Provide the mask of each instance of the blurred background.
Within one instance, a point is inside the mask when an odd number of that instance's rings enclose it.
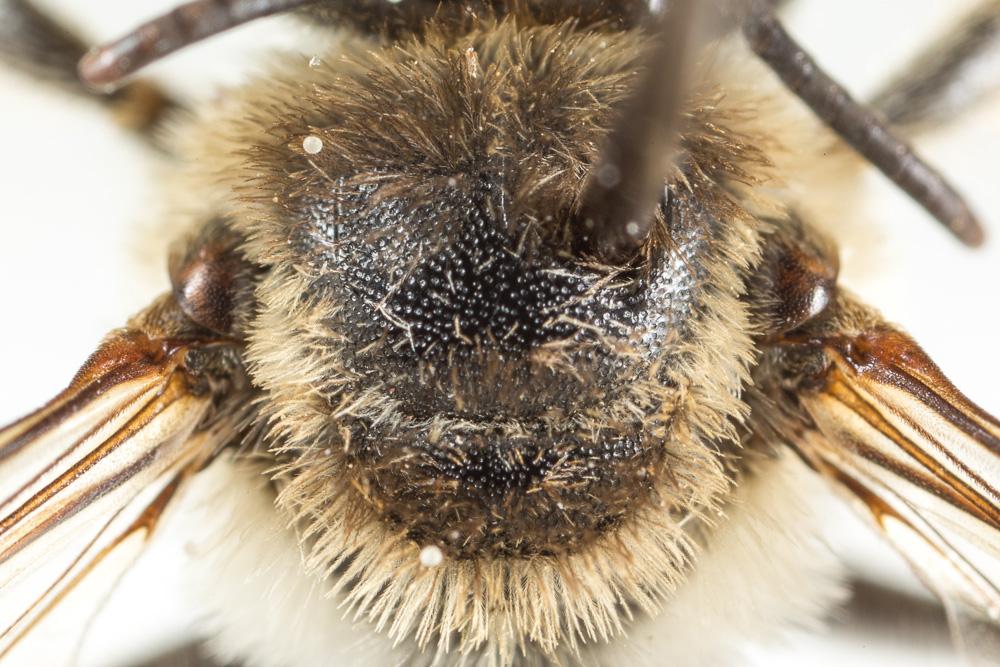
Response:
[[[156,219],[162,202],[158,183],[161,158],[112,123],[100,110],[0,67],[0,309],[0,422],[7,422],[38,406],[63,387],[104,334],[167,289],[165,239]],[[878,248],[843,238],[844,282],[893,320],[904,324],[959,387],[991,413],[1000,415],[1000,333],[1000,189],[997,184],[1000,149],[1000,106],[988,102],[956,118],[950,126],[918,137],[918,148],[966,193],[992,233],[986,247],[974,252],[960,246],[880,177],[870,174],[862,184],[865,223],[878,228]],[[864,578],[903,591],[904,597],[889,601],[864,593],[831,623],[827,634],[793,634],[785,645],[751,650],[752,664],[770,667],[799,664],[926,667],[955,665],[938,612],[900,560],[834,499],[830,503],[824,532],[829,544]],[[790,29],[832,73],[863,99],[923,46],[947,30],[976,0],[793,0],[786,11]],[[111,667],[169,648],[198,621],[187,616],[178,588],[178,564],[184,562],[183,537],[169,531],[126,578],[104,612],[92,623],[80,664]],[[186,100],[205,98],[261,68],[271,47],[309,51],[310,37],[281,17],[261,22],[189,50],[155,66],[150,73]],[[110,0],[86,4],[71,0],[36,0],[95,41],[111,38],[172,4],[172,0]]]

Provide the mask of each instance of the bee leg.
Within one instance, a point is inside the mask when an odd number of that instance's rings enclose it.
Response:
[[[456,0],[411,0],[405,3],[393,2],[361,2],[346,0],[329,0],[303,9],[303,15],[323,25],[346,26],[364,34],[377,35],[394,39],[421,32],[432,18],[460,21],[466,19],[472,11],[468,2]],[[623,28],[632,28],[649,18],[649,0],[621,0],[611,3],[601,0],[581,0],[571,3],[541,2],[537,0],[513,3],[506,0],[486,0],[483,4],[498,15],[521,12],[530,15],[533,21],[552,23],[572,20],[581,26],[600,23]]]
[[[940,39],[918,54],[897,77],[891,80],[873,99],[871,104],[893,124],[914,131],[927,127],[943,125],[953,121],[957,116],[997,90],[997,83],[1000,79],[1000,0],[988,0],[962,19]]]
[[[854,99],[848,91],[821,68],[787,31],[775,15],[772,7],[763,0],[754,0],[748,4],[751,10],[742,21],[742,31],[749,47],[785,84],[789,91],[805,103],[817,117],[960,240],[970,246],[980,246],[984,241],[984,231],[977,217],[962,196],[938,171],[925,161],[891,128],[880,114]]]
[[[0,61],[16,70],[82,98],[98,101],[110,110],[119,124],[143,134],[151,134],[166,113],[178,105],[157,87],[146,81],[136,81],[114,92],[101,92],[88,87],[77,76],[77,63],[88,52],[88,46],[78,35],[26,0],[0,0]]]
[[[140,663],[136,663],[133,667],[223,667],[223,665],[210,657],[201,643],[193,643],[178,648]],[[237,667],[236,663],[227,663],[224,667]]]
[[[939,649],[948,647],[951,642],[946,611],[939,601],[859,577],[850,583],[852,594],[850,601],[844,611],[843,624],[850,632],[865,636],[871,641],[876,640],[898,642],[919,640],[921,646]]]

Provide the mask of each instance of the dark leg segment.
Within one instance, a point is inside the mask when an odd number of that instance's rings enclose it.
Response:
[[[120,124],[140,132],[151,131],[166,112],[177,106],[165,94],[148,82],[138,81],[114,93],[104,94],[94,91],[83,84],[77,74],[77,64],[87,51],[86,43],[73,32],[25,0],[0,0],[0,61],[5,64],[34,78],[56,86],[79,97],[99,101],[111,110]]]
[[[918,129],[922,126],[944,125],[988,95],[1000,89],[1000,0],[989,0],[949,30],[944,38],[934,43],[915,58],[903,73],[891,81],[872,101],[872,106],[879,110],[891,124],[909,129]]]
[[[439,21],[452,22],[468,21],[471,17],[494,13],[499,16],[515,13],[523,13],[542,23],[556,23],[568,20],[578,21],[580,25],[601,23],[620,28],[633,27],[649,18],[649,0],[578,0],[574,2],[556,2],[549,0],[410,0],[404,2],[392,2],[388,0],[324,0],[310,5],[304,13],[322,24],[332,26],[348,26],[362,33],[379,35],[392,39],[422,32],[427,21],[433,18]]]
[[[982,227],[964,200],[942,175],[925,162],[902,139],[898,138],[878,114],[854,100],[848,92],[828,75],[785,30],[768,6],[758,0],[751,5],[753,9],[743,23],[743,31],[751,48],[816,115],[856,150],[967,245],[979,246],[985,239]]]
[[[201,644],[195,643],[174,650],[133,666],[134,667],[240,667],[234,663],[224,665],[210,657],[208,652]]]
[[[34,7],[25,0],[0,0],[0,54],[6,63],[32,76],[61,86],[79,94],[86,94],[85,88],[76,76],[76,63],[86,50],[85,45],[74,34]]]
[[[842,619],[838,619],[838,625],[853,633],[863,636],[869,641],[890,643],[899,641],[916,642],[926,649],[940,651],[949,647],[952,639],[949,631],[946,611],[940,602],[865,579],[857,579],[851,583],[852,597]]]
[[[81,77],[92,86],[113,87],[143,67],[187,46],[260,18],[300,9],[303,15],[323,24],[352,28],[366,34],[374,34],[394,39],[406,34],[420,34],[429,20],[433,19],[440,24],[466,24],[490,15],[503,16],[514,13],[522,13],[541,23],[556,23],[573,19],[584,25],[595,22],[621,26],[633,26],[649,16],[648,0],[618,0],[613,3],[602,0],[581,0],[575,3],[560,3],[549,0],[409,0],[403,3],[395,0],[191,0],[169,12],[154,18],[119,39],[91,52],[80,64]]]

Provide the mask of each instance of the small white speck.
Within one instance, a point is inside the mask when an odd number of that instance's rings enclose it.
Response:
[[[592,218],[589,218],[585,219],[584,224],[585,228],[589,230],[594,228],[595,226],[595,222]]]
[[[639,235],[640,227],[638,223],[634,221],[631,221],[626,224],[626,230],[627,234],[634,237]]]
[[[829,291],[822,286],[818,286],[813,289],[810,300],[809,311],[809,316],[815,316],[822,312],[828,305],[830,296]]]
[[[318,56],[314,56],[310,58],[308,63],[309,67],[314,69],[318,68],[322,65],[322,61]]]
[[[332,449],[328,448],[323,451],[324,455],[328,456],[332,455]]]
[[[453,188],[457,186],[457,179],[453,177],[449,177],[447,181],[448,186]]]
[[[461,533],[457,530],[453,530],[449,532],[448,538],[452,542],[458,542],[461,538]]]
[[[302,141],[303,150],[308,154],[314,155],[320,153],[323,149],[323,140],[314,135],[309,135]]]
[[[441,565],[444,559],[443,553],[439,547],[434,545],[425,546],[420,552],[419,557],[421,565],[426,568],[435,568]]]

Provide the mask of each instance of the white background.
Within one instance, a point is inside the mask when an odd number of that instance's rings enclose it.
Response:
[[[104,333],[166,289],[164,238],[155,224],[159,205],[155,161],[141,144],[113,126],[100,110],[0,69],[0,423],[34,408],[61,388]],[[995,104],[956,119],[955,126],[919,140],[920,148],[965,191],[993,233],[987,248],[974,252],[962,248],[875,175],[865,183],[866,218],[883,233],[878,271],[862,270],[865,249],[845,246],[845,281],[894,320],[903,323],[965,392],[994,414],[1000,414],[998,288],[1000,284],[1000,123]],[[834,74],[862,96],[974,0],[798,0],[789,16],[794,32]],[[86,653],[88,664],[111,665],[181,634],[189,621],[174,589],[177,544],[165,544],[149,554],[96,625]],[[207,95],[219,82],[233,82],[262,60],[266,45],[293,46],[300,38],[281,18],[250,27],[157,65],[154,74],[189,96]],[[841,629],[831,637],[799,636],[786,647],[759,651],[761,665],[949,665],[955,661],[943,651],[916,645],[903,624],[898,634],[877,636]],[[829,539],[850,563],[877,578],[914,586],[904,566],[847,514],[831,504]],[[51,0],[38,3],[53,8],[97,40],[111,37],[172,2],[168,0],[108,0],[98,3]]]

